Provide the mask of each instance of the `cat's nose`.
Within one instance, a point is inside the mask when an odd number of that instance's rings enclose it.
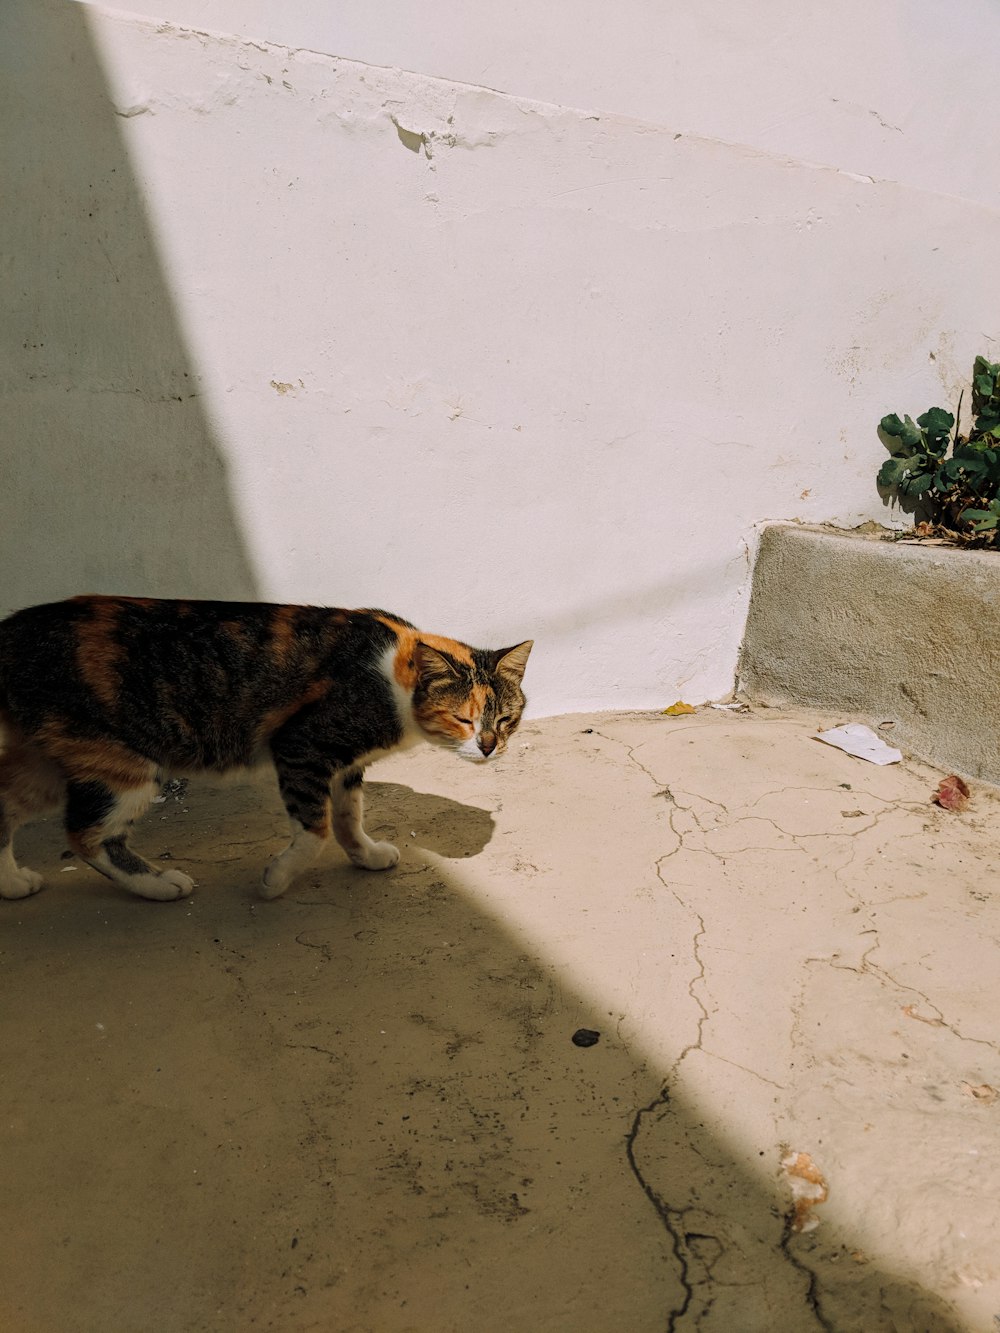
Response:
[[[478,739],[479,747],[484,755],[488,756],[495,750],[497,743],[497,737],[492,733],[482,733]]]

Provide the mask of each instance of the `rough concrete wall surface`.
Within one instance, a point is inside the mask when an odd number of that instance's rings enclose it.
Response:
[[[684,104],[625,94],[625,70],[594,91],[608,106],[558,104],[584,91],[560,71],[546,100],[248,39],[203,34],[85,6],[111,102],[87,133],[110,136],[130,170],[131,202],[84,218],[82,191],[107,194],[80,141],[77,188],[65,252],[75,291],[57,310],[98,310],[96,326],[48,317],[32,369],[56,387],[47,396],[18,391],[30,430],[81,492],[74,508],[52,502],[60,536],[39,560],[15,544],[5,565],[8,606],[99,584],[231,594],[228,548],[245,542],[246,583],[265,598],[388,606],[430,628],[489,643],[535,637],[530,689],[533,712],[718,698],[731,687],[748,596],[749,550],[757,524],[774,516],[852,524],[882,513],[871,479],[882,454],[873,425],[887,409],[943,398],[967,371],[1000,305],[1000,272],[981,257],[996,252],[997,214],[964,194],[970,173],[955,170],[935,192],[902,161],[871,154],[907,133],[879,126],[855,88],[827,83],[839,125],[865,125],[854,154],[832,133],[807,160],[804,143],[765,134],[765,88],[758,80],[754,143],[723,142],[689,71],[736,39],[685,21],[659,65],[642,55],[636,85],[647,89],[680,61]],[[92,523],[91,451],[70,450],[67,409],[114,460],[133,448],[151,460],[139,486],[151,524],[175,533],[178,569],[152,549],[137,565],[131,551],[148,524]],[[197,398],[125,416],[133,353],[158,321],[147,283],[118,281],[139,235],[145,235],[176,351],[161,361],[197,379]],[[64,166],[57,153],[25,188],[43,216]],[[433,57],[452,80],[477,75],[468,49]],[[63,552],[97,531],[102,558],[81,568]],[[70,121],[74,101],[41,73],[39,87]],[[367,60],[378,61],[391,25],[372,22]],[[185,495],[158,482],[164,460],[191,483]],[[882,43],[901,23],[893,6],[876,6]],[[917,26],[904,47],[926,59],[934,34]],[[592,55],[604,42],[597,26],[572,37]],[[965,92],[955,91],[954,137],[965,131]],[[932,160],[967,161],[950,138]],[[897,180],[866,174],[865,165],[900,168]],[[38,283],[55,291],[41,248]],[[542,91],[508,65],[504,80]],[[161,447],[158,421],[179,422]],[[919,142],[926,126],[903,120]]]
[[[765,530],[760,543],[740,670],[740,685],[754,701],[777,705],[794,703],[836,708],[846,716],[892,723],[885,738],[938,764],[978,778],[1000,783],[1000,709],[996,698],[1000,668],[1000,564],[992,553],[890,543],[855,536],[776,525]]]

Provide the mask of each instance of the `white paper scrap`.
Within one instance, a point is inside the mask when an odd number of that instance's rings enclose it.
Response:
[[[854,756],[879,765],[884,765],[900,762],[903,754],[897,749],[890,747],[868,727],[861,724],[847,724],[817,734],[816,738],[840,749]]]

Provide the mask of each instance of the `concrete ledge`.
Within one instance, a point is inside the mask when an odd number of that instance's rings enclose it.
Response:
[[[886,543],[876,535],[777,525],[764,530],[755,566],[750,607],[740,666],[740,687],[751,700],[773,706],[793,704],[825,707],[860,720],[896,723],[887,740],[942,767],[1000,784],[1000,555],[934,546]]]

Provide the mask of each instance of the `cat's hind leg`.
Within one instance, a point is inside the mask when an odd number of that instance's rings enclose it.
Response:
[[[71,847],[90,865],[108,878],[140,897],[161,902],[190,896],[195,881],[175,868],[159,872],[129,847],[127,837],[129,827],[146,809],[158,789],[154,765],[142,763],[143,771],[136,773],[133,782],[127,786],[99,780],[72,780],[67,784],[66,829]]]
[[[399,850],[388,841],[376,842],[365,832],[363,825],[364,798],[363,791],[363,770],[349,769],[334,775],[331,789],[334,836],[353,864],[371,870],[390,869],[399,862]]]
[[[42,877],[37,872],[17,865],[13,848],[14,833],[20,825],[60,805],[65,796],[65,782],[59,769],[29,742],[17,736],[8,734],[6,746],[0,754],[0,899],[18,899],[28,897],[43,887]]]

